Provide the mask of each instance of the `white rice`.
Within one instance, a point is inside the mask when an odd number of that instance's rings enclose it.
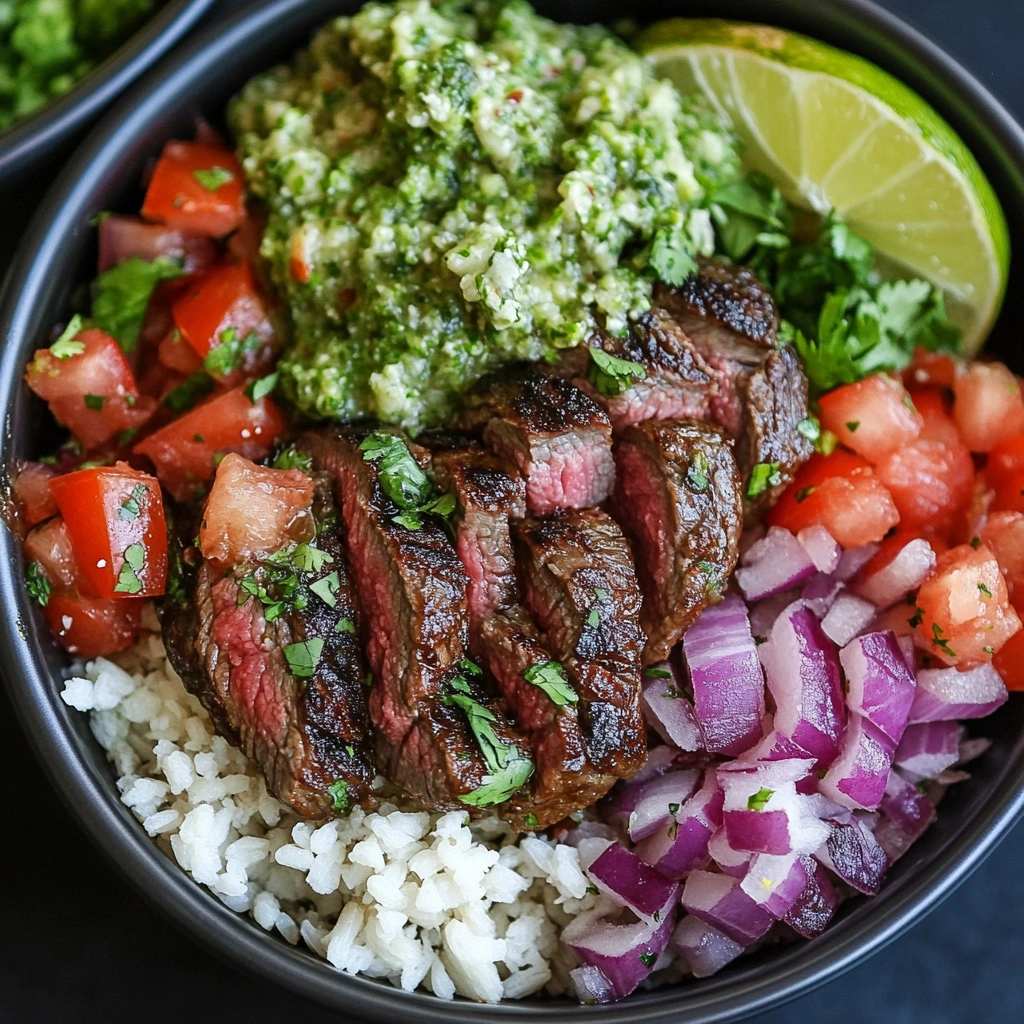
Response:
[[[348,817],[317,825],[301,820],[268,793],[260,770],[214,731],[208,716],[168,664],[159,634],[153,632],[115,660],[95,659],[66,682],[62,695],[67,704],[90,715],[92,731],[115,767],[121,798],[167,855],[235,912],[249,914],[260,927],[294,945],[301,942],[340,971],[385,979],[408,992],[420,987],[448,1000],[456,994],[483,1002],[571,990],[567,972],[576,964],[558,934],[577,913],[602,907],[605,898],[590,893],[574,847],[531,836],[520,837],[495,817],[471,823],[463,811],[441,814],[407,810],[386,801],[368,815],[357,807]]]

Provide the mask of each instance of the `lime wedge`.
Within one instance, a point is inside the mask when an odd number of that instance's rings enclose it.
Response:
[[[675,19],[651,27],[636,42],[650,58],[660,76],[669,78],[682,92],[702,92],[718,112],[728,117],[745,144],[744,163],[771,176],[790,201],[823,214],[833,208],[877,248],[883,274],[923,277],[945,290],[950,317],[964,330],[964,350],[973,354],[981,346],[997,314],[1005,291],[1009,261],[1008,229],[998,201],[976,160],[950,126],[917,94],[872,63],[804,36],[765,26],[713,20]]]

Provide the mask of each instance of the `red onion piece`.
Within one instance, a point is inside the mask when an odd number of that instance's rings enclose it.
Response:
[[[744,892],[738,879],[725,875],[695,869],[688,877],[683,890],[682,906],[690,913],[741,945],[748,946],[763,936],[771,927],[773,919],[763,907],[756,903]]]
[[[759,648],[760,659],[766,670],[768,685],[776,704],[774,728],[822,762],[829,763],[837,754],[845,713],[841,686],[838,653],[834,644],[823,632],[813,613],[796,601],[780,614],[766,643]]]
[[[841,879],[857,890],[868,895],[877,893],[889,865],[888,858],[872,833],[858,818],[854,817],[845,822],[830,822],[830,832],[825,844],[815,853],[815,857]]]
[[[797,600],[802,600],[802,590],[792,589],[753,604],[749,607],[749,618],[752,633],[756,643],[761,644],[769,636],[772,628],[780,613]]]
[[[585,818],[581,822],[573,827],[558,831],[557,836],[559,842],[577,848],[583,841],[596,838],[611,841],[618,841],[619,835],[616,830],[603,822]]]
[[[847,679],[847,703],[851,712],[866,717],[897,744],[906,728],[915,693],[915,679],[908,669],[896,637],[889,630],[858,636],[840,651],[840,660]]]
[[[794,535],[787,530],[772,526],[764,538],[754,544],[743,556],[742,565],[735,573],[737,583],[748,601],[759,600],[779,593],[802,582],[814,574],[816,567],[807,552]]]
[[[916,723],[907,728],[894,754],[894,763],[911,782],[927,779],[936,779],[944,770],[960,761],[960,726],[955,720]]]
[[[841,593],[845,590],[845,585],[832,576],[819,573],[809,579],[800,592],[800,599],[820,619],[824,618]]]
[[[578,848],[581,867],[596,887],[620,905],[626,907],[644,921],[659,923],[664,909],[677,901],[679,890],[678,882],[670,881],[619,843],[607,843],[603,840],[593,839],[580,844]]]
[[[822,631],[839,646],[844,646],[870,625],[877,615],[877,610],[870,602],[854,594],[844,591],[836,596],[835,600],[822,619]]]
[[[671,942],[688,967],[691,973],[697,978],[709,977],[744,953],[744,947],[697,918],[687,915],[682,920],[673,934]]]
[[[217,257],[217,247],[211,239],[201,236],[193,235],[158,224],[151,224],[133,216],[110,214],[103,218],[99,226],[99,273],[104,272],[117,264],[134,257],[150,262],[161,257],[179,262],[186,273],[193,273],[212,265]]]
[[[926,540],[919,538],[907,543],[885,567],[855,582],[853,589],[882,610],[886,609],[904,599],[908,592],[916,590],[936,564],[936,557],[933,549]]]
[[[876,839],[892,863],[902,856],[924,831],[935,817],[935,807],[932,801],[895,770],[890,773],[880,809],[882,816],[875,828],[874,833]]]
[[[693,688],[695,713],[709,751],[733,755],[741,753],[761,738],[761,721],[764,714],[764,679],[744,602],[738,595],[729,594],[719,604],[708,607],[684,635],[682,645]]]
[[[677,816],[683,805],[695,791],[701,780],[701,773],[693,769],[681,771],[672,771],[642,784],[635,807],[629,815],[627,828],[631,841],[636,842],[668,826]]]
[[[679,752],[673,747],[666,744],[652,747],[649,752],[647,764],[636,776],[618,783],[601,807],[602,820],[610,824],[625,827],[631,815],[642,798],[645,786],[678,766],[676,760]]]
[[[726,810],[724,814],[724,826],[730,845],[735,849],[746,852],[782,855],[791,853],[792,845],[789,815],[786,810],[742,810]]]
[[[959,747],[959,757],[956,763],[959,766],[969,763],[984,754],[991,746],[991,740],[987,738],[977,737],[962,740]]]
[[[873,543],[859,547],[845,550],[833,575],[842,582],[849,582],[860,570],[877,552],[880,545]]]
[[[858,715],[851,715],[843,738],[841,751],[819,784],[819,790],[829,798],[846,807],[873,810],[881,802],[895,749],[895,743],[868,719]]]
[[[748,872],[741,882],[741,886],[746,894],[766,909],[771,916],[777,919],[783,919],[803,892],[807,881],[807,873],[799,855],[775,856],[760,854],[753,858]]]
[[[917,670],[916,661],[916,649],[914,643],[913,636],[909,635],[897,635],[897,642],[905,662],[911,674],[915,676],[915,687],[916,685],[916,674]]]
[[[809,857],[802,857],[801,861],[805,869],[806,879],[805,887],[785,916],[784,921],[800,935],[806,938],[811,938],[823,932],[833,916],[840,903],[840,897],[822,865]]]
[[[642,685],[641,705],[645,720],[662,738],[666,743],[674,745],[678,750],[691,752],[704,749],[704,739],[691,702],[683,693],[682,682],[674,668],[665,663],[664,667],[672,673],[669,677],[645,678]]]
[[[639,858],[670,879],[680,879],[695,868],[706,866],[709,861],[708,844],[713,834],[722,824],[723,794],[714,770],[707,772],[701,788],[683,806],[674,822],[638,843],[634,851]]]
[[[616,997],[614,987],[610,981],[600,968],[592,965],[585,965],[570,970],[570,977],[579,1002],[583,1005],[597,1005],[613,1001]]]
[[[777,731],[774,727],[774,719],[770,716],[766,716],[765,725],[766,733],[762,741],[744,754],[744,761],[749,760],[759,762],[808,758],[808,752],[788,738]]]
[[[801,530],[797,535],[797,539],[810,558],[818,572],[829,574],[833,573],[839,564],[842,551],[839,545],[824,526],[816,525]]]
[[[741,879],[746,875],[751,861],[754,855],[747,851],[737,851],[729,843],[728,837],[724,828],[720,828],[709,841],[708,851],[712,859],[718,866],[723,873]]]
[[[917,688],[909,719],[910,723],[985,717],[1008,700],[1008,693],[1001,677],[991,664],[984,664],[968,671],[961,671],[955,668],[929,669],[919,671],[917,675]]]

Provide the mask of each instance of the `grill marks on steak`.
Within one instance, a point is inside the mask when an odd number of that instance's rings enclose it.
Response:
[[[644,729],[639,707],[641,654],[646,639],[639,623],[641,600],[629,547],[618,525],[604,511],[591,509],[561,511],[545,519],[527,519],[514,525],[513,534],[527,606],[543,631],[549,651],[563,664],[579,698],[579,713],[588,760],[598,771],[624,778],[636,773],[646,760]]]
[[[337,807],[327,788],[342,780],[347,788],[344,798],[354,804],[368,800],[375,769],[364,690],[365,661],[355,634],[334,629],[341,618],[358,621],[352,584],[342,548],[328,480],[317,480],[314,514],[320,529],[316,545],[334,558],[318,572],[298,574],[307,586],[332,573],[338,574],[333,608],[312,594],[306,609],[286,611],[272,623],[267,621],[263,604],[240,588],[239,581],[249,575],[259,578],[265,564],[237,567],[226,574],[207,561],[185,572],[182,593],[161,603],[160,613],[169,659],[189,690],[200,698],[221,731],[262,767],[270,792],[306,818],[332,817]],[[323,639],[322,654],[310,679],[297,679],[290,671],[283,648],[314,637]],[[188,562],[197,563],[200,556],[195,549],[186,552]]]
[[[665,660],[676,642],[710,602],[715,600],[735,567],[742,524],[741,480],[732,452],[732,444],[722,431],[708,424],[650,421],[624,429],[615,445],[617,475],[612,510],[631,541],[643,597],[640,623],[649,638],[642,658],[646,665]]]
[[[615,473],[611,454],[611,422],[595,402],[567,380],[527,368],[484,379],[469,397],[460,422],[465,429],[482,429],[484,442],[500,457],[516,468],[525,481],[527,506],[534,515],[544,515],[560,508],[582,508],[600,504],[610,493]]]
[[[392,521],[399,510],[380,489],[376,464],[366,462],[358,447],[364,435],[341,427],[303,434],[298,446],[313,457],[314,467],[328,471],[334,478],[345,526],[345,541],[364,618],[364,632],[373,681],[369,697],[370,716],[378,733],[378,752],[385,775],[432,808],[464,807],[457,798],[480,786],[488,770],[462,712],[446,702],[452,678],[460,674],[467,643],[468,578],[442,527],[426,517],[420,529],[410,530]],[[529,751],[521,736],[509,725],[500,702],[474,693],[495,715],[494,732],[521,751]]]

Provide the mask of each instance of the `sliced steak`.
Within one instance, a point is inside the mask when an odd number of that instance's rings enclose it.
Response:
[[[520,830],[543,828],[562,819],[574,811],[591,805],[608,791],[616,780],[614,776],[597,770],[589,761],[579,719],[578,694],[554,690],[561,698],[552,697],[543,687],[527,680],[539,668],[558,676],[560,668],[543,644],[536,627],[524,609],[516,607],[494,615],[481,626],[479,642],[481,660],[496,680],[516,719],[519,728],[525,732],[533,746],[537,769],[529,793],[519,794],[502,808],[502,815]]]
[[[710,416],[736,439],[736,457],[746,490],[755,465],[771,466],[770,481],[745,507],[748,521],[763,507],[773,502],[792,479],[797,467],[812,454],[812,444],[796,427],[808,415],[807,382],[797,357],[789,347],[777,348],[778,314],[771,296],[750,271],[701,258],[699,272],[677,289],[660,284],[655,290],[654,303],[672,314],[718,377],[718,391],[710,404]]]
[[[718,387],[717,375],[697,351],[694,344],[674,318],[664,310],[656,308],[632,324],[626,337],[616,337],[600,332],[592,336],[586,345],[567,351],[557,366],[558,372],[568,377],[606,411],[615,430],[649,419],[704,419]],[[597,347],[606,354],[638,365],[643,371],[643,379],[627,384],[627,379],[619,382],[602,373],[589,351]]]
[[[704,423],[650,421],[624,429],[615,445],[617,477],[611,510],[631,541],[643,597],[640,621],[648,639],[643,658],[645,665],[665,660],[671,649],[708,603],[717,599],[736,564],[743,516],[741,482],[729,439],[720,429]]]
[[[514,525],[513,534],[527,606],[543,631],[547,648],[564,666],[579,697],[579,712],[588,759],[597,770],[625,778],[635,773],[645,762],[644,727],[639,706],[641,654],[647,640],[639,624],[641,597],[628,544],[616,522],[599,509],[567,510],[543,519],[527,519]]]
[[[459,679],[465,659],[468,629],[467,598],[469,580],[441,525],[425,516],[420,527],[412,530],[394,520],[400,510],[381,488],[378,463],[366,461],[358,447],[365,434],[340,427],[303,434],[298,446],[312,457],[314,467],[331,473],[340,500],[347,553],[353,569],[358,599],[365,617],[364,632],[373,682],[369,697],[370,716],[378,733],[378,754],[386,777],[429,806],[440,809],[465,806],[460,799],[479,787],[488,771],[463,711],[450,702],[452,679]],[[506,721],[499,702],[491,701],[495,732],[520,752],[528,747]]]
[[[518,471],[525,481],[527,506],[534,515],[544,515],[560,508],[580,508],[598,505],[607,498],[613,485],[614,469],[611,453],[611,423],[602,409],[569,381],[527,368],[483,379],[467,400],[460,424],[467,429],[482,429],[485,443]]]
[[[316,545],[328,558],[314,571],[305,571],[278,557],[222,572],[191,547],[180,551],[175,588],[159,609],[169,660],[184,682],[209,711],[219,731],[257,762],[265,775],[269,791],[304,817],[322,819],[369,799],[375,767],[364,686],[366,667],[356,632],[358,620],[353,585],[343,550],[329,479],[318,478],[313,512],[319,529]],[[297,677],[291,672],[284,648],[318,639],[324,642],[310,676]],[[273,598],[287,591],[296,597],[273,611]],[[196,536],[193,522],[180,531],[186,539]],[[266,601],[247,592],[262,587]]]
[[[433,453],[433,474],[438,490],[456,495],[457,507],[450,520],[455,532],[455,547],[469,578],[468,599],[471,644],[476,637],[479,626],[499,609],[513,604],[518,599],[509,523],[512,518],[522,518],[526,515],[525,482],[516,474],[507,472],[497,456],[466,436],[433,434],[420,439]]]

